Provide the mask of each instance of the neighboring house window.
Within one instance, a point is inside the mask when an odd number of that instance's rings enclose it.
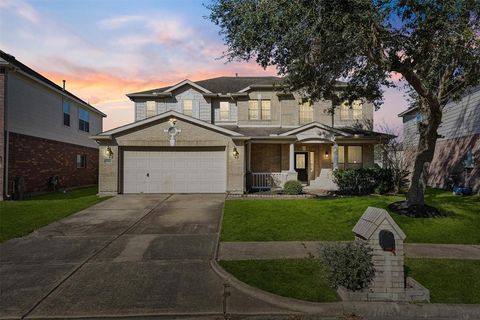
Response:
[[[261,116],[262,120],[271,120],[271,101],[269,100],[261,100]]]
[[[82,155],[78,154],[77,157],[76,161],[77,163],[77,168],[86,168],[86,155]]]
[[[347,102],[344,102],[340,107],[340,119],[343,120],[349,120],[349,106]]]
[[[79,130],[87,132],[89,132],[89,112],[83,109],[80,109],[79,107]]]
[[[299,106],[299,123],[301,124],[305,124],[309,123],[313,121],[313,107],[312,103],[308,101],[303,103]]]
[[[338,146],[338,162],[339,164],[343,164],[344,162],[344,146]],[[333,145],[331,148],[331,161],[333,164],[333,152],[334,154]]]
[[[219,116],[219,120],[222,121],[226,121],[230,120],[230,105],[228,101],[221,101],[220,104],[220,108],[219,112],[220,112]]]
[[[146,104],[146,117],[148,118],[156,115],[156,102],[154,101],[147,101]]]
[[[63,104],[63,124],[66,126],[70,126],[70,104],[68,101],[64,101]]]
[[[251,120],[258,120],[260,119],[258,103],[258,100],[249,100],[249,107],[248,112],[250,121]]]
[[[348,157],[348,163],[355,164],[363,163],[362,162],[362,146],[348,146],[348,151],[347,149]]]
[[[363,119],[363,110],[362,101],[360,100],[355,100],[352,105],[353,113],[353,120],[359,120]]]
[[[191,100],[183,100],[183,112],[184,114],[189,116],[193,116],[193,101]]]

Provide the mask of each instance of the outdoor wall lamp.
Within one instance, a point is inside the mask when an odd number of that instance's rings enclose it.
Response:
[[[113,157],[113,152],[110,146],[108,146],[105,151],[105,156],[110,159],[114,158]]]
[[[232,153],[234,158],[237,159],[239,158],[239,153],[236,147],[233,147],[233,149]]]
[[[329,157],[329,152],[330,151],[326,150],[324,155],[325,159],[328,159]]]

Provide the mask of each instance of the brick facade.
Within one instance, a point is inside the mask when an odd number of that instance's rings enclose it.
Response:
[[[9,177],[8,191],[11,195],[13,191],[13,183],[16,176],[23,176],[25,180],[25,192],[40,192],[49,190],[48,182],[49,178],[55,175],[60,177],[60,188],[97,184],[98,180],[98,149],[35,137],[14,133],[9,133]],[[86,155],[86,168],[77,168],[77,164],[76,159],[78,154]]]
[[[5,160],[5,69],[0,67],[0,200],[4,199],[3,198],[4,180]]]
[[[451,139],[442,139],[437,141],[433,160],[430,166],[430,170],[428,180],[428,185],[438,188],[447,188],[447,180],[449,176],[453,177],[455,184],[465,184],[465,175],[463,169],[463,162],[466,158],[466,155],[469,150],[472,150],[476,164],[480,158],[480,134]],[[472,188],[474,193],[480,193],[480,168],[477,164],[474,169],[468,172],[467,179],[468,185]],[[405,154],[409,167],[412,172],[417,146],[413,146],[405,149]]]

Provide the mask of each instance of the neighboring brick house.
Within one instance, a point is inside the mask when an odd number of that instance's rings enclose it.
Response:
[[[480,193],[480,86],[473,89],[467,94],[464,95],[460,101],[453,101],[448,103],[443,110],[442,122],[438,130],[439,137],[437,141],[434,156],[430,166],[428,182],[430,186],[441,188],[446,188],[449,183],[449,177],[453,180],[455,184],[465,185],[466,184],[473,188],[475,193]],[[411,170],[412,170],[419,137],[417,124],[421,119],[421,115],[417,108],[411,108],[398,115],[403,118],[404,138],[404,151]],[[465,168],[465,162],[468,158],[473,159],[473,167],[469,168]]]
[[[374,145],[385,140],[386,135],[359,128],[362,124],[373,125],[373,105],[366,101],[357,101],[351,106],[344,103],[334,117],[334,127],[331,126],[332,118],[327,111],[332,102],[325,100],[310,104],[296,93],[286,91],[281,78],[273,77],[221,77],[195,82],[186,80],[171,86],[126,95],[135,103],[135,122],[91,137],[100,144],[100,168],[99,191],[104,194],[129,193],[171,193],[221,192],[242,193],[250,190],[282,186],[286,180],[299,179],[313,189],[333,189],[331,171],[335,168],[356,168],[372,166],[374,161]]]
[[[10,55],[0,50],[0,191],[1,199],[8,198],[14,194],[16,178],[23,177],[25,193],[43,192],[50,190],[49,181],[53,176],[58,176],[61,188],[96,184],[98,180],[98,145],[90,139],[89,135],[101,132],[104,114],[86,102],[39,74]]]

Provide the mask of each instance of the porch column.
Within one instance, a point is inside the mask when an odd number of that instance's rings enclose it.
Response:
[[[338,144],[335,142],[334,141],[333,148],[333,170],[337,170],[338,168]]]
[[[295,172],[294,163],[294,143],[291,143],[289,146],[289,172]]]

